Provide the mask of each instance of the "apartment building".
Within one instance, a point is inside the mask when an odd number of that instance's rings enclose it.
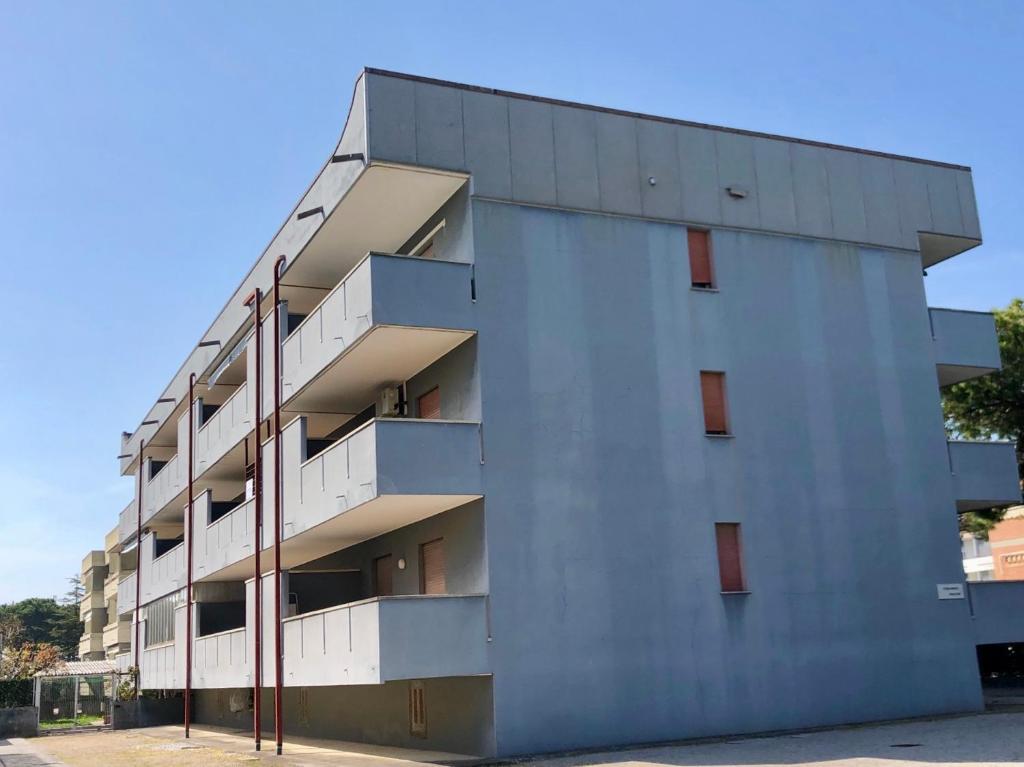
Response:
[[[80,614],[83,624],[83,633],[79,647],[79,659],[83,661],[104,660],[113,660],[130,652],[131,615],[121,614],[117,607],[117,593],[120,580],[134,570],[135,550],[122,552],[119,527],[115,526],[105,537],[103,550],[91,550],[83,560],[80,578],[83,590],[83,595],[80,604]]]
[[[977,246],[981,237],[969,168],[581,105],[367,69],[358,76],[341,140],[285,222],[136,428],[121,438],[121,472],[134,480],[137,494],[120,515],[116,553],[137,552],[137,569],[119,581],[116,610],[132,626],[121,666],[137,665],[144,690],[189,691],[194,721],[246,727],[258,713],[268,739],[280,711],[285,733],[494,756],[976,710],[983,704],[975,646],[1024,634],[1024,621],[1003,608],[1024,592],[1000,590],[968,601],[959,552],[957,512],[1021,501],[1012,444],[946,441],[939,388],[999,369],[992,316],[927,307],[924,270]]]

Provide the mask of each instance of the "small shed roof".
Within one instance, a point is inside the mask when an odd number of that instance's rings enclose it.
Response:
[[[70,661],[36,673],[36,677],[52,677],[98,675],[109,674],[115,672],[115,664],[110,661]]]

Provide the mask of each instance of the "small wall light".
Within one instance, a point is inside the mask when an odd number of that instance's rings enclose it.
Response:
[[[648,179],[648,183],[652,186],[654,186],[657,184],[657,180],[655,176],[650,176]]]
[[[406,562],[405,558],[399,558],[397,562],[397,566],[399,570],[403,570],[406,569]]]

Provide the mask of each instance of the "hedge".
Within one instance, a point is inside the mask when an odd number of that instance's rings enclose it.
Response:
[[[0,680],[0,708],[13,708],[33,705],[33,689],[34,685],[32,679],[17,679],[13,680]]]

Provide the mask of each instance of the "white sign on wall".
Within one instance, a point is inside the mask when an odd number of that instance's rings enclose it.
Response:
[[[937,584],[938,600],[965,599],[964,586],[962,583],[953,583],[941,584]]]

